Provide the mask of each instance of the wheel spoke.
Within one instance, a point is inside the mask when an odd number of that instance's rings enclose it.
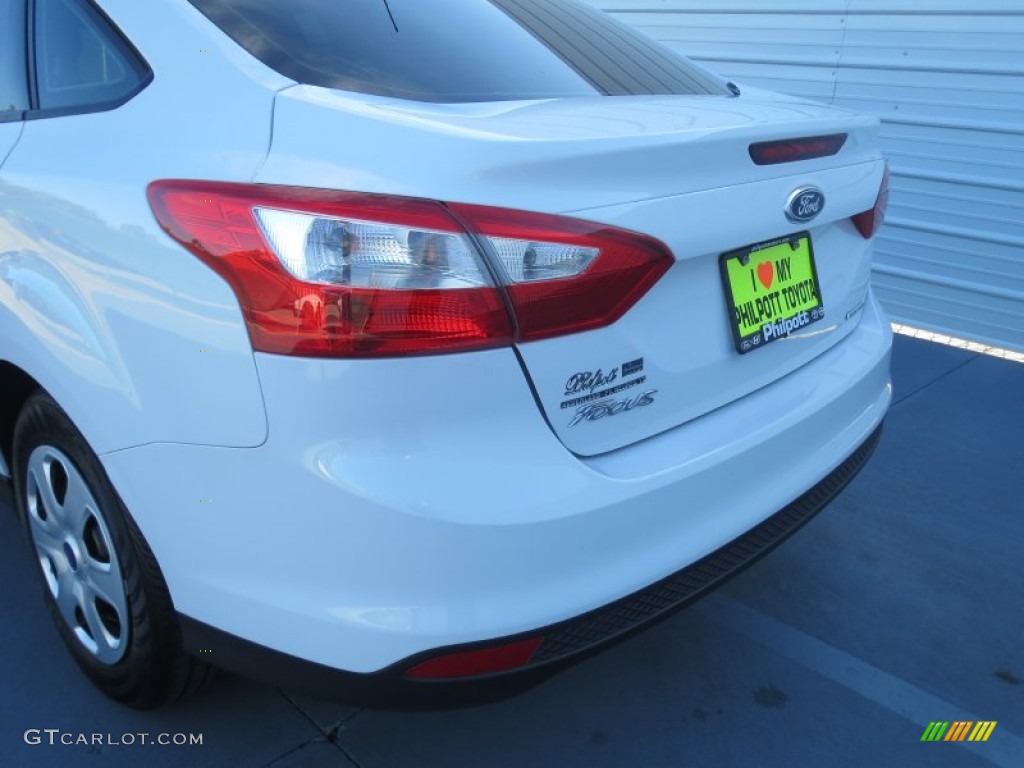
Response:
[[[77,581],[71,572],[65,568],[59,568],[57,575],[57,593],[55,597],[56,603],[60,613],[69,627],[74,628],[78,625],[75,609],[80,606],[80,588]]]
[[[29,468],[29,493],[35,492],[35,500],[36,514],[32,514],[29,518],[38,518],[42,522],[53,529],[63,526],[63,513],[61,505],[57,501],[52,485],[45,471],[44,463],[40,461],[37,465]],[[42,509],[40,515],[39,510],[40,505]],[[41,518],[46,517],[45,521]]]
[[[90,634],[96,645],[96,655],[101,662],[116,661],[119,656],[122,642],[121,637],[116,637],[111,634],[104,624],[97,610],[96,597],[87,587],[85,591],[83,602],[83,614]],[[118,618],[121,625],[120,635],[123,635],[124,629],[123,617],[119,613]]]
[[[42,520],[31,514],[28,517],[32,537],[38,549],[52,556],[62,555],[63,540],[60,534],[59,526],[51,520]]]
[[[87,547],[83,544],[83,571],[84,601],[86,606],[85,617],[93,637],[97,644],[97,657],[103,662],[114,662],[120,658],[129,623],[127,605],[120,571],[116,558],[112,557],[110,563],[103,563],[96,560],[88,553]],[[99,615],[96,604],[96,600],[101,600],[114,610],[119,627],[116,636],[109,631]],[[96,529],[108,552],[114,553],[113,545],[103,526],[98,524]]]
[[[124,622],[124,590],[119,572],[111,566],[94,562],[90,557],[86,556],[85,561],[87,565],[86,580],[87,589],[114,607],[117,611],[120,619]]]
[[[67,488],[61,513],[62,517],[70,532],[78,539],[82,537],[85,524],[92,513],[95,503],[85,481],[74,466],[65,463],[65,468],[67,475]]]

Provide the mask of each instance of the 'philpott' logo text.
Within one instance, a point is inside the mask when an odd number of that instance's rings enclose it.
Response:
[[[616,381],[618,377],[618,367],[614,367],[607,374],[601,369],[594,371],[586,371],[575,373],[567,380],[565,387],[565,396],[570,396],[584,392],[591,393]]]
[[[803,311],[790,318],[767,323],[763,326],[762,331],[764,341],[767,342],[773,338],[787,336],[793,332],[811,323],[813,318],[809,312]]]

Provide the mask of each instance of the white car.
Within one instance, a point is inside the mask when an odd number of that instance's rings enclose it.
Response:
[[[887,203],[888,177],[873,118],[730,83],[575,0],[0,0],[0,473],[10,477],[49,608],[74,658],[103,692],[134,707],[154,707],[202,684],[212,664],[332,697],[400,707],[475,700],[512,693],[694,599],[774,546],[821,509],[868,460],[890,401],[890,329],[869,287],[872,242]]]

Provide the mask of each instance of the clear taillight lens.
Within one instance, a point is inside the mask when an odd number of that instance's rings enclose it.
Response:
[[[488,237],[487,241],[494,250],[504,275],[510,283],[526,283],[575,277],[584,271],[599,254],[599,249],[498,237]]]
[[[253,212],[264,236],[286,269],[298,280],[328,285],[409,290],[472,288],[491,287],[493,283],[468,239],[464,235],[443,231],[416,229],[372,222],[312,215],[268,208],[256,207]]]
[[[487,348],[593,328],[612,323],[640,298],[673,261],[664,246],[650,238],[588,222],[556,216],[406,198],[298,188],[187,181],[159,181],[149,185],[149,202],[163,229],[225,279],[239,299],[255,350],[282,354],[341,357],[391,356]]]

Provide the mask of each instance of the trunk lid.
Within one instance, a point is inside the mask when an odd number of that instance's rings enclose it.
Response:
[[[273,145],[256,181],[396,194],[570,215],[644,233],[665,242],[676,263],[630,311],[610,327],[517,345],[523,370],[553,431],[570,451],[586,456],[612,451],[689,421],[773,382],[828,349],[851,330],[868,289],[870,243],[858,234],[849,217],[873,207],[884,167],[876,144],[877,120],[793,98],[747,90],[738,98],[711,96],[623,96],[473,104],[427,104],[296,85],[277,96]],[[807,231],[814,256],[825,318],[746,354],[737,353],[719,260],[722,253]],[[846,133],[846,143],[835,156],[774,165],[756,165],[748,154],[751,143]],[[791,194],[808,186],[824,194],[824,206],[808,223],[791,223],[785,212]]]

